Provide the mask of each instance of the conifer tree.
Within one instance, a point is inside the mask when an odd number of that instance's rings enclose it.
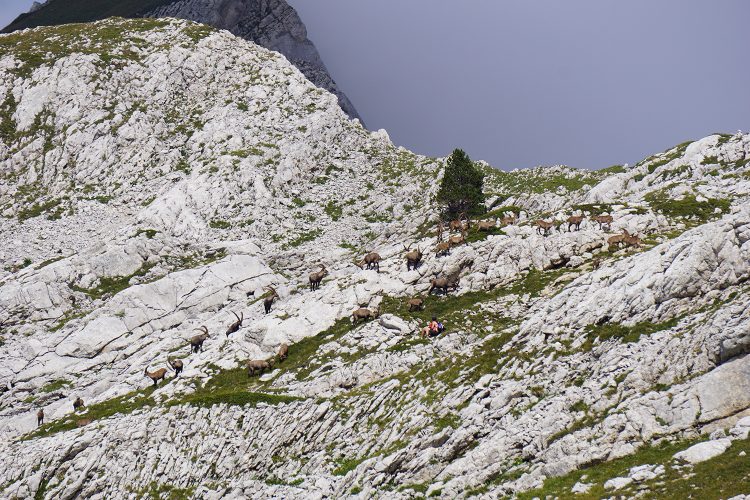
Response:
[[[485,212],[483,188],[484,175],[474,164],[466,153],[460,149],[455,149],[448,159],[441,185],[436,197],[436,201],[445,207],[445,215],[452,220],[464,213],[471,215],[479,215]]]

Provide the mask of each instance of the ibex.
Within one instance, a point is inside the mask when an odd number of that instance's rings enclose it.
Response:
[[[247,362],[248,377],[253,376],[257,373],[261,373],[266,370],[270,370],[273,365],[273,360],[251,360]]]
[[[459,219],[452,220],[449,224],[449,230],[452,231],[462,231],[464,228],[463,222]]]
[[[243,323],[244,316],[242,312],[238,316],[233,310],[232,312],[236,318],[236,321],[229,325],[226,331],[226,336],[229,337],[233,333],[237,332],[241,327],[242,321]]]
[[[289,351],[289,347],[287,343],[282,343],[279,348],[277,355],[277,357],[280,362],[285,360],[288,356]]]
[[[407,301],[408,309],[409,311],[422,310],[424,309],[424,300],[420,298],[412,298]]]
[[[468,244],[466,238],[466,231],[461,231],[463,232],[459,235],[454,235],[449,238],[448,241],[451,247],[457,247],[463,244]]]
[[[486,231],[484,232],[490,231],[496,227],[496,223],[494,219],[490,219],[492,220],[484,220],[478,221],[477,225],[477,229],[480,231]]]
[[[210,336],[207,327],[203,326],[194,330],[203,332],[202,334],[192,337],[190,341],[192,353],[198,353],[199,351],[203,352],[203,344]]]
[[[38,426],[42,426],[44,423],[44,418],[45,416],[44,411],[45,410],[41,409],[37,412],[37,416]]]
[[[626,242],[626,238],[630,236],[629,232],[625,229],[622,234],[614,235],[608,238],[607,242],[610,247],[615,246],[613,247],[618,247]]]
[[[360,263],[360,268],[362,265],[366,265],[366,269],[370,270],[374,268],[379,274],[379,264],[382,259],[378,253],[372,252],[366,255]]]
[[[73,404],[74,412],[79,410],[81,408],[85,407],[85,405],[82,399],[83,398],[77,397]]]
[[[609,231],[611,227],[611,223],[613,222],[613,217],[610,215],[598,215],[600,216],[593,217],[592,220],[593,220],[599,224],[599,227],[601,231],[606,225],[608,231]]]
[[[365,308],[361,308],[356,310],[352,313],[352,318],[354,326],[360,321],[366,321],[370,319],[376,319],[379,315],[379,309],[372,310]]]
[[[84,427],[91,424],[92,423],[92,419],[90,418],[84,418],[86,419],[81,419],[77,420],[76,424],[78,428]]]
[[[171,367],[175,372],[175,378],[178,377],[183,370],[184,366],[184,362],[182,360],[178,359],[174,360],[170,358],[168,358],[168,362]]]
[[[265,314],[269,314],[271,310],[273,304],[275,300],[279,298],[277,291],[273,287],[269,286],[265,289],[271,294],[264,298],[263,304],[264,306]]]
[[[444,223],[442,219],[440,219],[438,223],[436,235],[437,242],[439,243],[443,241],[444,237]]]
[[[517,219],[516,215],[514,214],[510,216],[506,216],[501,219],[501,225],[504,226],[513,225],[516,223]]]
[[[443,256],[447,255],[450,251],[451,247],[451,245],[449,241],[442,241],[437,244],[435,248],[436,257],[441,255]]]
[[[443,294],[447,296],[448,288],[457,289],[459,280],[456,278],[441,277],[437,277],[430,280],[431,285],[427,295],[429,295],[435,290],[442,290]]]
[[[149,372],[146,366],[144,373],[145,376],[150,378],[153,382],[155,388],[157,386],[159,381],[164,380],[167,372],[167,368],[161,368],[153,372]]]
[[[407,261],[407,270],[409,271],[413,269],[417,269],[421,262],[423,255],[422,251],[417,246],[417,250],[411,251],[408,247],[404,246],[405,250],[407,252],[405,256]]]
[[[535,220],[535,224],[537,227],[537,232],[541,235],[548,236],[550,232],[554,225],[552,222],[548,222],[543,220]]]
[[[318,289],[324,277],[328,275],[328,271],[325,266],[321,264],[321,270],[317,272],[311,273],[309,276],[310,289],[313,291]]]
[[[581,223],[583,222],[584,218],[583,216],[572,216],[567,219],[568,227],[568,232],[570,232],[572,227],[575,226],[577,232],[578,231],[580,230]]]
[[[629,234],[623,238],[623,242],[627,245],[633,247],[639,247],[643,242],[641,238],[635,235],[631,235]]]

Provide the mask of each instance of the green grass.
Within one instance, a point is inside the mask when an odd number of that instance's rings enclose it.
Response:
[[[593,346],[593,340],[598,338],[603,342],[611,340],[618,340],[624,343],[631,343],[638,342],[641,336],[648,335],[675,327],[679,322],[680,318],[675,318],[661,323],[641,322],[631,326],[627,326],[617,323],[605,323],[601,325],[590,325],[585,329],[585,333],[587,340],[583,347],[583,351],[589,351]]]
[[[326,205],[324,209],[326,214],[334,221],[338,221],[342,217],[343,211],[342,207],[337,204],[331,200]]]
[[[153,266],[155,265],[147,262],[142,265],[143,266],[130,275],[125,276],[104,277],[100,278],[98,286],[94,288],[82,288],[70,282],[69,287],[75,291],[84,293],[94,300],[104,297],[105,295],[112,296],[130,287],[130,280],[135,277],[146,275]]]
[[[21,222],[41,215],[48,212],[51,212],[61,204],[62,200],[54,198],[43,202],[36,203],[27,208],[19,210],[18,214],[18,218]]]
[[[64,379],[58,379],[47,384],[38,390],[44,393],[49,393],[70,387],[73,384],[69,381]]]
[[[700,223],[705,223],[712,219],[717,218],[716,209],[720,209],[722,214],[727,214],[731,205],[731,200],[723,199],[713,199],[709,198],[705,201],[698,201],[694,194],[686,195],[680,200],[671,199],[665,191],[656,191],[646,195],[645,199],[650,205],[653,210],[660,212],[669,217],[676,218],[689,218],[695,220]]]
[[[214,229],[227,229],[231,228],[231,223],[227,221],[219,219],[214,219],[210,221],[209,226],[210,227]]]
[[[604,490],[603,485],[609,479],[627,475],[630,468],[645,464],[666,465],[665,475],[644,483],[648,488],[645,498],[718,500],[727,498],[740,494],[747,493],[750,482],[750,460],[738,455],[743,451],[750,456],[750,440],[734,441],[731,446],[725,453],[707,461],[697,464],[689,471],[690,477],[683,477],[689,472],[676,470],[670,466],[675,463],[671,457],[676,453],[707,438],[702,437],[695,440],[673,443],[665,442],[656,446],[643,447],[630,456],[608,462],[595,463],[564,476],[547,479],[542,488],[519,494],[518,500],[529,500],[536,497],[543,498],[547,497],[572,498],[584,500],[596,500],[612,496],[613,493]],[[575,482],[595,483],[589,493],[573,495],[570,491]],[[639,485],[633,484],[616,492],[616,496],[632,497],[638,491]],[[584,480],[580,479],[584,475],[589,476]]]
[[[295,238],[286,242],[283,246],[284,249],[294,248],[300,246],[305,243],[313,241],[322,234],[322,229],[316,229],[301,233]]]

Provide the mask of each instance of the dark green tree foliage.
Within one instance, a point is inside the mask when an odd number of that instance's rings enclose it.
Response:
[[[466,153],[460,149],[455,149],[448,159],[442,183],[436,197],[436,201],[445,207],[445,215],[451,219],[455,219],[464,212],[470,215],[478,215],[485,212],[483,188],[484,175],[474,164]]]

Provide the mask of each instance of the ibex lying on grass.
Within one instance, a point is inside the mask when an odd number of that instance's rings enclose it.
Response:
[[[272,306],[275,300],[279,298],[277,291],[273,287],[269,286],[265,289],[271,294],[264,298],[263,302],[265,313],[268,314],[270,313]]]
[[[79,410],[81,408],[85,407],[84,401],[79,397],[77,397],[73,404],[74,412]]]
[[[146,366],[144,373],[145,376],[150,378],[153,382],[155,388],[157,386],[159,381],[164,380],[167,372],[167,368],[161,368],[153,372],[149,372]]]
[[[253,376],[257,373],[262,373],[263,371],[272,369],[273,364],[273,360],[251,360],[247,362],[248,377]]]
[[[369,252],[362,260],[359,265],[361,267],[366,264],[366,269],[370,270],[374,268],[379,274],[379,264],[382,259],[380,255],[374,252]]]
[[[174,360],[170,358],[168,358],[168,362],[171,367],[175,372],[175,378],[178,377],[183,370],[184,366],[184,362],[182,360],[178,359]]]
[[[428,295],[432,294],[433,290],[441,290],[444,295],[447,295],[449,287],[453,289],[453,290],[457,289],[459,281],[458,277],[437,277],[430,280],[431,285],[429,290]]]
[[[409,311],[422,310],[424,309],[424,300],[420,298],[412,298],[407,301],[408,309]]]
[[[554,225],[552,222],[548,222],[543,220],[535,220],[535,224],[537,227],[537,232],[541,235],[548,236],[550,232]]]
[[[404,245],[404,247],[407,253],[405,255],[407,263],[407,270],[409,271],[416,268],[420,265],[423,255],[422,251],[417,246],[417,249],[412,251]]]
[[[236,317],[236,321],[229,325],[226,331],[226,336],[229,337],[233,333],[237,332],[241,327],[244,318],[244,314],[241,312],[239,316],[233,310],[232,313]]]
[[[598,223],[601,231],[605,225],[608,231],[609,231],[611,227],[611,223],[613,222],[613,217],[610,215],[599,215],[591,219]]]
[[[310,290],[313,291],[318,289],[324,277],[328,275],[328,271],[325,266],[321,264],[321,270],[317,272],[311,273],[309,276]]]
[[[90,418],[85,418],[83,419],[78,419],[76,423],[77,427],[81,428],[91,424],[92,423],[92,419]]]
[[[370,319],[376,319],[379,315],[379,309],[372,310],[365,308],[361,308],[356,310],[352,313],[352,321],[355,326],[359,321],[366,321]]]
[[[203,344],[210,336],[207,327],[203,326],[194,330],[203,332],[202,334],[192,337],[190,341],[191,349],[191,353],[197,353],[203,350]]]
[[[494,219],[490,219],[492,220],[484,220],[478,221],[477,226],[477,230],[487,232],[492,230],[496,227],[496,223]]]
[[[37,412],[37,416],[38,426],[42,426],[44,423],[44,418],[45,416],[44,411],[45,410],[41,409]]]
[[[576,227],[576,231],[580,230],[581,223],[583,222],[584,218],[583,216],[572,216],[567,219],[568,227],[568,232],[570,232],[572,227]]]
[[[277,357],[280,362],[285,360],[288,356],[289,351],[289,347],[287,343],[282,343],[279,348],[277,355]]]

